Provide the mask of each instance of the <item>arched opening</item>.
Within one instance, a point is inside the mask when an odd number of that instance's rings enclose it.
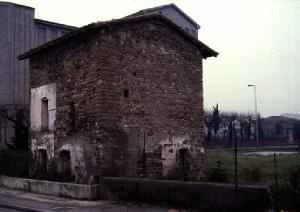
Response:
[[[186,149],[179,149],[179,175],[180,179],[183,179],[181,180],[186,181],[187,177],[188,165],[188,159],[187,161],[188,154],[188,150]]]
[[[68,174],[72,173],[71,172],[71,166],[70,162],[71,164],[70,157],[70,151],[64,150],[63,149],[60,153],[59,159],[59,163],[58,172]]]

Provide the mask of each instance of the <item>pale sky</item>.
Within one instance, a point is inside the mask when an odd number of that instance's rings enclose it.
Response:
[[[30,6],[35,8],[35,18],[76,26],[82,26],[94,22],[120,18],[143,9],[173,2],[198,23],[201,27],[199,31],[199,39],[221,54],[217,58],[204,59],[204,98],[205,108],[210,109],[218,102],[220,110],[250,112],[254,112],[254,99],[253,88],[247,88],[248,83],[257,85],[258,110],[264,117],[284,113],[300,113],[300,19],[300,0],[180,0],[169,1],[165,0],[76,0],[10,0],[12,2]]]

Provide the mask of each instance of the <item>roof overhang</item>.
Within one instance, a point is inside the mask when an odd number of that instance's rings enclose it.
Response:
[[[79,35],[86,33],[87,31],[104,28],[121,25],[123,24],[130,23],[141,22],[139,21],[149,20],[153,19],[158,20],[166,24],[172,28],[180,34],[185,38],[197,46],[202,53],[202,57],[205,58],[214,56],[215,58],[218,54],[218,53],[197,39],[192,36],[174,23],[167,18],[159,14],[149,14],[151,15],[138,16],[130,17],[103,22],[92,23],[66,34],[65,35],[44,44],[36,48],[32,49],[18,57],[21,60],[29,58],[47,49],[51,48],[67,41],[74,38]]]

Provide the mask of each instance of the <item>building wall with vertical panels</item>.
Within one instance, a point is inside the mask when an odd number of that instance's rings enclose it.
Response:
[[[37,19],[35,19],[35,37],[34,46],[36,47],[50,41],[59,37],[76,29],[77,28],[65,25],[55,23]]]
[[[18,61],[17,56],[27,51],[33,47],[33,29],[34,9],[32,8],[22,6],[9,3],[0,2],[0,25],[1,29],[0,44],[0,51],[1,55],[0,64],[0,105],[15,104],[28,104],[28,61]]]
[[[164,8],[160,10],[161,14],[165,16],[171,20],[182,28],[190,34],[195,37],[198,38],[198,30],[196,26],[183,16],[179,13],[174,8],[170,7],[166,8]]]
[[[33,31],[34,21],[34,9],[30,9],[20,6],[16,5],[13,7],[13,11],[11,19],[12,20],[13,46],[12,58],[13,64],[13,70],[14,76],[11,82],[12,88],[12,97],[13,95],[12,103],[15,104],[27,105],[29,101],[28,88],[28,72],[29,68],[28,64],[28,60],[22,61],[17,60],[17,56],[27,51],[33,47],[34,35]]]
[[[24,60],[20,61],[17,57],[30,49],[56,38],[76,28],[63,25],[34,19],[34,8],[29,7],[8,2],[0,2],[0,108],[5,108],[9,109],[12,108],[16,105],[28,107],[29,101],[29,60]],[[9,141],[14,134],[13,129],[8,121],[0,117],[0,150],[5,140]],[[41,26],[45,31],[45,36],[40,36],[35,34],[36,30]]]
[[[17,104],[27,105],[29,101],[28,80],[28,74],[29,64],[28,60],[20,61],[16,58],[21,54],[31,49],[54,39],[75,29],[74,27],[34,19],[34,8],[28,7],[7,2],[0,2],[0,52],[1,56],[0,61],[0,105]]]
[[[9,70],[10,72],[11,49],[11,47],[10,43],[12,38],[10,36],[10,31],[11,31],[9,22],[10,6],[6,4],[0,3],[0,29],[1,27],[0,34],[0,56],[1,54],[0,61],[0,104],[3,104],[10,101],[9,95],[11,87],[9,83],[10,79]]]

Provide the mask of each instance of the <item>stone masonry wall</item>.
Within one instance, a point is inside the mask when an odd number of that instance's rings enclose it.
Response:
[[[202,176],[203,111],[202,62],[201,52],[191,43],[171,28],[158,20],[150,20],[140,22],[115,26],[89,31],[57,46],[32,57],[30,61],[30,87],[32,88],[51,83],[57,83],[57,90],[55,132],[55,151],[57,156],[66,138],[84,136],[89,138],[89,143],[94,151],[92,153],[95,158],[95,174],[107,176],[142,177],[175,179],[181,178],[198,179]],[[39,132],[31,134],[32,139],[38,137]],[[72,112],[76,123],[69,119]],[[75,111],[71,112],[70,105],[74,105]]]

